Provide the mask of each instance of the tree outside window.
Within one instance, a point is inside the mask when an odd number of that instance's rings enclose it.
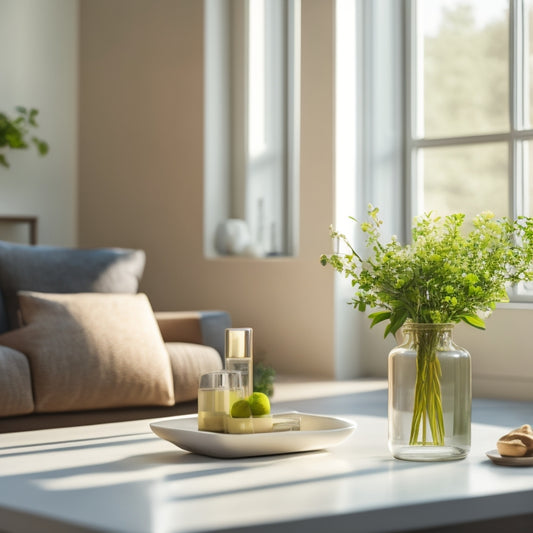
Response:
[[[410,183],[413,199],[409,216],[433,210],[443,215],[453,212],[464,212],[470,217],[482,211],[491,210],[499,216],[515,216],[529,213],[533,203],[529,177],[529,162],[533,136],[530,114],[532,93],[529,81],[532,60],[530,54],[531,0],[412,0],[409,4],[410,13],[408,19],[411,36],[407,63],[411,68],[408,91],[411,110],[406,144]]]

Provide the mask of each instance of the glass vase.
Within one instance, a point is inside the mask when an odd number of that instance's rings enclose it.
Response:
[[[452,341],[453,324],[428,324],[406,323],[402,329],[404,337],[403,343],[392,350],[389,355],[388,371],[389,381],[388,417],[389,431],[389,449],[395,458],[417,461],[438,461],[462,459],[469,453],[471,434],[471,362],[469,353]]]

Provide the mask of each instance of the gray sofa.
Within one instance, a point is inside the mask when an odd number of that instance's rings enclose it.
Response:
[[[226,311],[153,312],[148,296],[137,291],[145,263],[144,251],[113,248],[83,249],[21,245],[0,241],[0,432],[89,424],[190,413],[196,410],[198,376],[202,373],[222,368],[222,354],[225,328],[232,326],[230,316]]]

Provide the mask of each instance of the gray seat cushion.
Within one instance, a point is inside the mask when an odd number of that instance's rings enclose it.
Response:
[[[28,359],[24,354],[11,348],[4,346],[0,346],[0,417],[29,414],[34,410],[34,403],[32,393],[32,384]]]
[[[36,246],[17,244],[0,241],[0,333],[18,327],[18,305],[17,292],[21,290],[56,293],[73,293],[90,292],[135,294],[144,270],[145,262],[145,253],[141,250],[114,248],[88,249],[79,249],[45,246]]]

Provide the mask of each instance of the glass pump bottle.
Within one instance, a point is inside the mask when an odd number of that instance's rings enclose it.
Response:
[[[253,393],[253,332],[252,328],[229,328],[225,330],[225,367],[227,370],[240,371],[242,375],[242,382],[245,398]]]

